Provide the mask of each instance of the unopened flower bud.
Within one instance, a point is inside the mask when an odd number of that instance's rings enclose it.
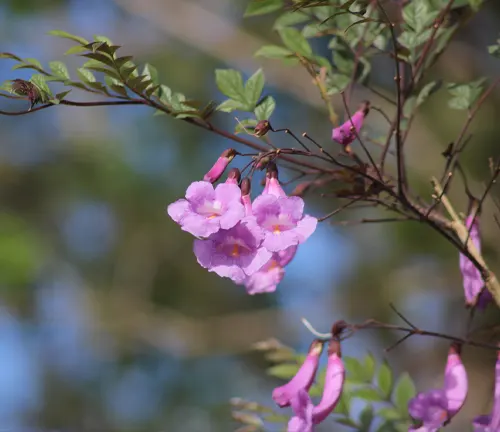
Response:
[[[219,157],[216,162],[203,178],[203,180],[211,183],[215,183],[222,175],[225,170],[231,161],[237,153],[234,149],[231,148],[224,151]]]
[[[254,129],[254,133],[257,137],[261,137],[267,134],[267,133],[271,128],[271,126],[268,120],[262,120],[257,123],[257,124]]]
[[[250,216],[252,213],[251,199],[250,195],[251,189],[251,182],[249,178],[244,178],[241,183],[241,193],[242,195],[241,200],[245,208],[245,212],[247,216]]]
[[[332,134],[332,140],[333,140],[341,144],[348,150],[348,146],[354,141],[360,132],[365,118],[369,112],[370,108],[370,102],[364,101],[356,112],[341,125],[338,127],[333,129]]]
[[[241,177],[241,173],[239,169],[238,168],[234,168],[229,171],[226,183],[230,184],[234,184],[238,185],[239,182]]]

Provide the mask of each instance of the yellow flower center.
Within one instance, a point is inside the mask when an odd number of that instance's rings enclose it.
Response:
[[[281,232],[281,230],[279,225],[274,225],[273,228],[273,233],[276,234],[282,233]]]
[[[240,254],[239,245],[235,244],[234,243],[233,248],[231,254],[234,257],[238,257]]]

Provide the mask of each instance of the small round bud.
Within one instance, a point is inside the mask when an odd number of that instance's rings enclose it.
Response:
[[[268,132],[271,128],[271,126],[268,120],[262,120],[257,123],[257,124],[254,129],[254,133],[257,137],[261,137],[267,134]]]

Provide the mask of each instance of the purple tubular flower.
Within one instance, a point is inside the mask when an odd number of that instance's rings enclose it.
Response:
[[[356,138],[359,134],[363,124],[364,120],[367,115],[369,111],[370,103],[368,102],[364,102],[358,111],[355,112],[348,120],[338,127],[333,129],[332,134],[332,140],[336,141],[346,147],[352,143]]]
[[[497,353],[497,359],[495,369],[495,383],[494,398],[493,407],[492,411],[490,415],[482,415],[477,417],[473,420],[473,424],[474,432],[495,432],[500,431],[500,353]]]
[[[272,394],[272,398],[276,402],[278,406],[283,407],[289,406],[293,398],[297,396],[300,390],[308,391],[311,386],[312,386],[319,362],[319,360],[323,347],[323,343],[316,339],[311,345],[305,361],[292,379],[285,385],[275,388]]]
[[[408,406],[410,415],[415,419],[422,423],[420,429],[409,429],[413,431],[436,431],[441,427],[449,422],[453,416],[457,414],[464,404],[466,399],[468,388],[468,384],[466,371],[459,354],[460,348],[457,344],[452,344],[449,351],[448,358],[445,370],[444,384],[443,388],[420,393],[410,401]]]
[[[241,199],[241,191],[237,185],[229,184],[220,184],[214,189],[212,183],[201,181],[191,183],[186,192],[186,199],[181,199],[169,205],[167,211],[170,217],[181,226],[182,230],[186,231],[197,237],[207,237],[217,232],[221,229],[229,229],[233,227],[244,217],[245,211]]]
[[[308,394],[304,389],[300,389],[296,395],[292,398],[291,403],[294,415],[290,420],[287,427],[287,432],[313,432],[313,411],[314,407]]]
[[[256,218],[258,224],[264,231],[265,237],[262,245],[272,252],[278,252],[302,243],[315,231],[317,224],[317,219],[308,215],[303,215],[304,205],[304,201],[299,197],[277,197],[271,194],[262,194],[253,201],[253,212]]]
[[[234,149],[226,149],[220,156],[216,162],[203,178],[203,180],[207,182],[214,183],[220,178],[227,167],[232,160],[237,154]]]
[[[484,282],[480,272],[468,258],[462,254],[460,254],[459,261],[460,270],[462,274],[464,291],[467,305],[469,306],[473,306],[477,305],[478,309],[484,310],[488,303],[492,301],[491,293],[486,289],[484,289]],[[474,221],[474,216],[468,216],[466,220],[466,226],[470,231],[470,239],[476,248],[480,253],[481,245],[479,230],[479,223],[477,214]]]
[[[215,272],[222,277],[227,277],[231,279],[236,283],[241,284],[247,277],[252,275],[268,262],[272,254],[260,245],[263,237],[262,230],[257,226],[253,217],[247,217],[235,226],[227,230],[221,230],[213,234],[205,240],[195,240],[194,245],[194,252],[200,265],[211,272]]]
[[[251,295],[263,293],[274,292],[277,286],[283,278],[285,273],[284,267],[292,260],[295,255],[298,246],[293,246],[285,250],[275,253],[274,252],[271,258],[262,268],[247,279],[244,284],[247,290],[247,293]]]
[[[326,372],[324,388],[322,397],[319,403],[313,408],[312,419],[314,424],[319,424],[332,412],[340,399],[345,379],[345,369],[341,357],[340,344],[338,340],[331,340],[328,351],[328,360]]]

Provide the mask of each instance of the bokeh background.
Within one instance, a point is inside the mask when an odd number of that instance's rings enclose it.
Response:
[[[250,297],[242,289],[199,268],[192,253],[192,238],[181,230],[164,214],[165,206],[182,195],[189,182],[202,177],[221,151],[233,143],[139,107],[77,108],[61,106],[28,116],[0,118],[0,431],[140,431],[207,432],[235,430],[227,401],[235,395],[271,405],[270,391],[278,382],[265,376],[263,356],[250,350],[253,343],[273,336],[301,351],[306,349],[312,337],[299,321],[305,316],[319,329],[326,332],[334,320],[362,321],[367,318],[398,321],[388,306],[391,301],[409,318],[422,327],[463,335],[467,320],[456,251],[427,227],[416,224],[341,226],[324,222],[297,254],[276,294]],[[218,67],[240,67],[247,76],[263,65],[268,82],[266,89],[279,102],[272,124],[308,132],[329,146],[330,127],[321,100],[303,71],[252,58],[253,52],[267,41],[277,41],[268,18],[242,20],[246,0],[1,0],[0,5],[0,49],[43,61],[66,60],[72,69],[78,60],[62,58],[69,42],[45,35],[50,29],[60,29],[84,36],[106,35],[140,61],[155,64],[164,83],[198,100],[223,99],[215,87],[213,70]],[[412,181],[425,197],[430,198],[429,176],[441,173],[443,150],[457,135],[465,113],[447,110],[445,91],[431,97],[415,123],[407,149]],[[491,3],[466,26],[431,73],[448,81],[467,81],[482,75],[495,76],[500,72],[500,62],[489,57],[484,47],[497,39],[500,7]],[[446,342],[415,337],[388,354],[382,350],[398,338],[389,332],[373,332],[352,338],[344,345],[344,354],[356,356],[371,351],[380,359],[385,357],[397,372],[410,371],[420,389],[440,383],[447,349]],[[500,101],[498,91],[488,100],[472,128],[474,136],[463,159],[473,190],[480,195],[488,176],[488,157],[498,155]],[[464,354],[471,383],[471,395],[465,410],[449,430],[468,430],[467,420],[479,412],[488,412],[492,397],[494,353],[467,348]],[[496,208],[490,198],[482,222],[485,253],[493,269],[499,271],[499,229],[492,218]],[[391,65],[378,60],[374,76],[374,85],[391,92]],[[339,201],[317,198],[308,201],[308,211],[318,217],[339,206]],[[384,134],[384,120],[374,112],[370,117],[365,131],[375,137]],[[29,78],[29,71],[10,71],[11,61],[1,61],[0,79]],[[450,194],[458,209],[466,211],[467,201],[459,186]],[[500,319],[493,307],[475,325],[495,324]],[[355,219],[375,213],[360,210],[345,212],[334,220]],[[1,99],[1,109],[23,110],[26,103]],[[217,115],[216,122],[232,130],[236,122],[232,116]],[[356,88],[355,101],[373,96]],[[341,429],[330,422],[321,430]],[[293,145],[281,136],[279,145]]]

